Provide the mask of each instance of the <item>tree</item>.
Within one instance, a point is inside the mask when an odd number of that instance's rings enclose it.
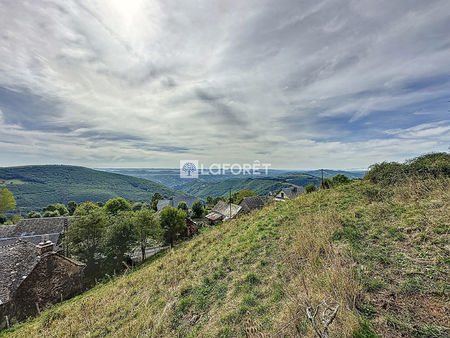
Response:
[[[328,178],[324,178],[320,185],[320,188],[323,189],[330,189],[332,187],[332,183],[330,179]]]
[[[129,252],[133,244],[136,240],[136,233],[133,221],[133,213],[130,211],[120,213],[118,216],[110,217],[111,225],[106,229],[105,238],[103,245],[103,252],[105,255],[106,261],[103,265],[107,267],[107,271],[111,272],[117,269],[121,269],[126,253]]]
[[[75,216],[82,216],[87,215],[96,210],[100,209],[100,207],[95,203],[91,202],[85,202],[78,205],[74,213]]]
[[[77,203],[74,201],[70,201],[69,203],[68,201],[67,208],[69,212],[69,215],[73,215],[77,207]]]
[[[44,212],[42,216],[45,217],[59,217],[60,215],[58,211],[59,210],[54,210],[52,211],[48,210]]]
[[[159,192],[155,192],[152,197],[151,202],[154,203],[152,202],[157,201],[163,199],[163,197]]]
[[[214,200],[211,196],[207,196],[206,200],[206,204],[209,206],[212,206],[214,204]]]
[[[336,186],[344,184],[347,184],[351,182],[351,180],[346,176],[342,174],[339,174],[331,178],[331,180],[332,186]]]
[[[118,198],[114,198],[107,201],[104,207],[107,212],[116,216],[118,212],[123,211],[127,211],[131,210],[131,204],[123,198],[121,197],[116,197]]]
[[[97,265],[100,258],[99,254],[109,221],[103,209],[98,208],[92,210],[88,213],[74,220],[68,229],[66,239],[71,253],[73,253],[76,257],[87,265],[85,271],[86,275],[90,277],[98,275],[99,269]]]
[[[142,209],[135,213],[134,220],[136,230],[137,234],[137,240],[140,247],[141,248],[142,260],[145,260],[145,253],[148,240],[150,237],[154,240],[158,240],[161,235],[161,229],[157,220],[155,219],[154,214],[151,210],[147,209]]]
[[[5,215],[1,214],[0,215],[0,224],[4,224],[7,220],[7,217]]]
[[[152,210],[157,211],[157,208],[158,200],[156,200],[152,202],[151,206]]]
[[[188,206],[186,202],[182,201],[180,203],[179,201],[177,208],[182,210],[186,212],[187,214],[188,210]]]
[[[305,188],[305,192],[308,193],[310,193],[316,191],[316,187],[314,183],[309,183]]]
[[[41,214],[37,211],[31,211],[27,214],[27,218],[41,218]]]
[[[219,196],[215,198],[214,197],[213,204],[214,205],[215,205],[220,201],[225,201],[225,198],[223,196]]]
[[[192,206],[192,210],[194,217],[199,218],[203,215],[204,209],[202,202],[199,200],[198,200],[194,202]]]
[[[58,215],[57,216],[61,216],[68,215],[69,213],[69,212],[65,205],[61,203],[53,203],[44,208],[43,207],[43,212],[52,212],[57,211],[58,213]],[[43,216],[46,217],[56,217],[56,216]]]
[[[167,244],[168,242],[172,248],[175,240],[185,231],[186,227],[186,213],[180,209],[170,207],[166,207],[161,211],[160,218],[160,223],[164,238]]]
[[[239,191],[232,194],[231,197],[231,202],[237,204],[238,204],[241,202],[244,197],[254,196],[258,195],[256,193],[251,190],[247,189],[246,189]]]
[[[11,210],[15,209],[16,205],[16,203],[15,199],[13,195],[8,189],[4,188],[0,188],[0,213],[1,213],[7,210]]]

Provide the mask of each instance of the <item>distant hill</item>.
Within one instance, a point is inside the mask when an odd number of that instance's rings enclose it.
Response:
[[[233,192],[245,189],[249,189],[255,192],[259,195],[263,196],[267,195],[271,192],[275,192],[284,187],[293,185],[305,186],[310,183],[317,185],[320,183],[320,179],[311,175],[300,173],[296,173],[275,177],[251,178],[233,178],[218,182],[207,182],[200,180],[185,180],[185,183],[174,188],[201,198],[206,198],[208,195],[214,197],[229,194],[230,187]]]
[[[179,169],[167,168],[99,168],[99,170],[148,179],[166,185],[171,188],[205,199],[208,195],[214,197],[228,194],[230,188],[234,191],[245,189],[250,189],[261,195],[266,195],[279,189],[293,184],[301,186],[305,186],[311,182],[319,186],[321,176],[321,170],[301,171],[294,171],[270,169],[267,174],[263,173],[259,175],[233,175],[229,170],[223,174],[219,175],[214,175],[200,174],[198,179],[192,179],[180,178]],[[365,171],[348,171],[324,169],[324,177],[331,177],[339,174],[343,174],[352,179],[361,178],[365,175]]]
[[[11,167],[0,168],[0,186],[6,186],[14,195],[17,202],[17,207],[22,207],[24,211],[41,209],[49,204],[57,202],[66,203],[70,201],[81,202],[85,201],[104,202],[111,198],[120,196],[133,201],[149,201],[153,193],[158,192],[167,197],[180,193],[161,184],[144,179],[135,177],[99,171],[83,167],[60,165],[32,165],[34,166]]]
[[[343,174],[349,178],[354,179],[363,178],[366,173],[367,172],[362,170],[356,171],[350,171],[338,170],[324,169],[323,172],[324,177],[329,178],[330,178],[339,174]],[[311,170],[309,171],[303,171],[303,173],[315,176],[317,177],[321,177],[323,171],[319,170]]]

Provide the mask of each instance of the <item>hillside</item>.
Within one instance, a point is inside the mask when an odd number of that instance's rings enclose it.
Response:
[[[233,192],[245,189],[249,189],[257,193],[258,195],[265,196],[272,192],[276,192],[283,187],[292,185],[293,184],[304,186],[312,182],[318,185],[321,181],[316,177],[304,174],[290,174],[274,178],[233,178],[219,182],[206,182],[199,180],[184,180],[187,182],[174,188],[176,189],[201,198],[205,198],[208,196],[214,196],[228,195],[231,188],[232,192]]]
[[[7,187],[15,196],[17,203],[17,207],[22,207],[25,211],[33,209],[39,209],[55,202],[66,203],[70,201],[81,202],[85,201],[104,202],[111,198],[119,196],[135,201],[149,201],[153,193],[159,192],[163,195],[168,196],[176,194],[174,190],[155,182],[129,176],[104,172],[77,166],[55,165],[36,165],[34,166],[12,167],[0,168],[0,184]]]
[[[168,186],[172,188],[204,199],[208,196],[214,197],[228,194],[230,187],[233,192],[245,189],[250,189],[262,196],[268,195],[270,192],[274,192],[285,186],[293,184],[301,186],[305,186],[311,182],[319,186],[321,175],[321,170],[307,171],[303,172],[271,169],[267,174],[255,175],[234,175],[229,171],[219,175],[214,175],[200,174],[198,179],[190,179],[180,178],[178,169],[133,168],[102,168],[101,170],[148,179]],[[365,172],[359,171],[342,171],[325,169],[324,172],[324,177],[331,177],[339,174],[343,174],[352,179],[363,177]]]
[[[36,319],[7,331],[13,337],[44,336],[165,336],[217,336],[224,337],[247,336],[314,336],[314,331],[305,314],[306,306],[316,307],[325,299],[330,306],[339,305],[337,316],[330,328],[330,337],[375,337],[374,329],[382,337],[447,337],[450,333],[449,312],[449,250],[450,178],[405,179],[401,184],[386,186],[365,180],[301,196],[289,202],[269,205],[262,210],[215,227],[204,229],[200,235],[155,258],[128,275],[114,279],[43,313]]]

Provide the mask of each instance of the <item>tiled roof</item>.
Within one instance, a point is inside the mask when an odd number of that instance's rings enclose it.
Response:
[[[50,217],[46,218],[39,218],[21,219],[15,226],[10,228],[8,231],[0,231],[0,246],[9,245],[13,243],[19,239],[23,239],[31,242],[37,244],[44,239],[48,239],[57,244],[59,243],[60,234],[63,232],[66,224],[66,222],[69,227],[71,219],[75,217]]]
[[[20,240],[11,245],[0,247],[0,303],[5,303],[9,301],[14,292],[34,268],[41,258],[38,254],[36,246],[27,241],[22,241]]]

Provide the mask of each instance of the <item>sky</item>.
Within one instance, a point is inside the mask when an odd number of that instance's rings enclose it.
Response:
[[[368,0],[343,1],[255,0],[195,0],[189,1],[157,0],[59,0],[0,0],[0,166],[35,164],[67,164],[94,167],[178,167],[180,160],[195,159],[206,165],[213,163],[270,163],[272,168],[299,169],[333,168],[338,169],[361,169],[379,161],[401,161],[424,153],[450,150],[450,1]]]

